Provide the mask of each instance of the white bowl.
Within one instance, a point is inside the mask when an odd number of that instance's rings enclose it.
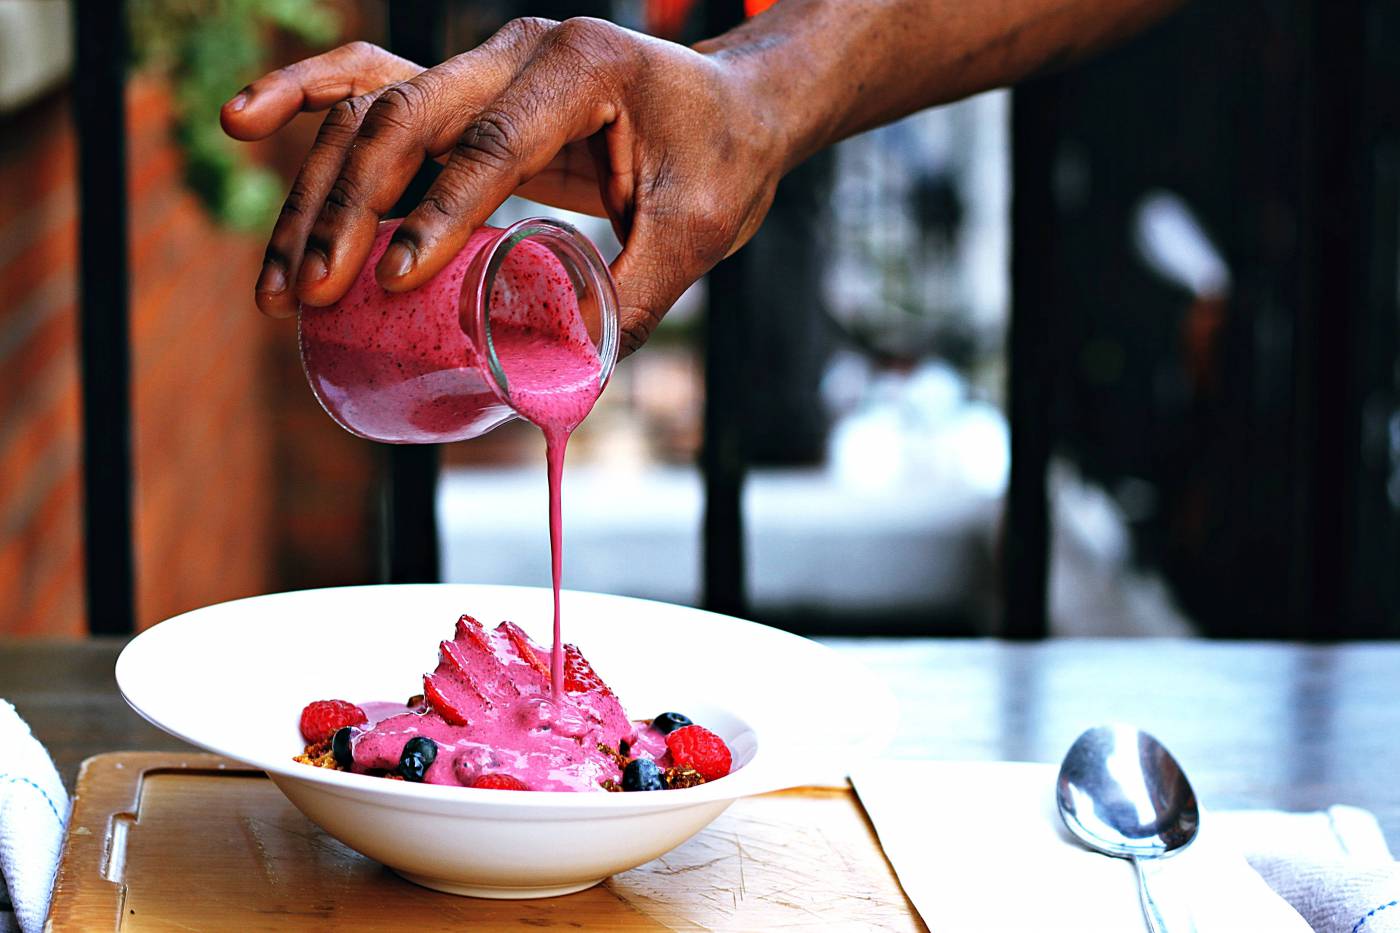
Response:
[[[416,784],[310,767],[291,760],[302,748],[297,721],[303,705],[314,699],[400,700],[420,691],[421,675],[435,666],[438,641],[451,637],[456,618],[465,611],[490,626],[509,618],[547,645],[553,606],[548,589],[455,584],[354,587],[283,593],[208,606],[171,619],[135,637],[117,660],[116,679],[126,702],[151,723],[199,747],[264,769],[292,803],[334,837],[419,884],[449,892],[499,898],[551,896],[584,889],[615,873],[643,864],[686,841],[740,797],[831,779],[859,759],[879,752],[895,732],[895,702],[886,687],[856,663],[815,642],[750,622],[679,606],[623,597],[568,591],[562,595],[565,639],[577,644],[634,719],[678,709],[722,736],[734,752],[735,770],[725,778],[693,788],[646,793],[529,793]]]

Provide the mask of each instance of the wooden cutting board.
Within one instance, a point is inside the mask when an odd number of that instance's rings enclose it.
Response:
[[[55,931],[256,930],[501,930],[558,927],[607,930],[926,930],[902,891],[852,791],[838,788],[804,788],[738,801],[710,827],[668,855],[577,894],[540,900],[496,901],[453,896],[415,886],[329,837],[292,807],[263,773],[212,755],[128,752],[99,755],[85,762],[79,776],[69,832],[55,888],[48,928]]]

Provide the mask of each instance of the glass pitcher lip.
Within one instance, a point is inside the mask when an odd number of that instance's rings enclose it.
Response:
[[[510,396],[509,382],[496,352],[490,329],[489,295],[495,276],[506,256],[516,245],[541,233],[561,239],[577,254],[588,280],[585,284],[597,292],[602,311],[601,320],[602,333],[598,347],[600,363],[599,392],[605,389],[620,355],[620,326],[616,287],[608,267],[592,241],[571,224],[556,218],[537,216],[522,219],[500,229],[473,259],[463,283],[459,306],[459,323],[463,331],[482,353],[492,377],[487,383],[502,402],[514,409]],[[543,245],[555,252],[545,238]]]

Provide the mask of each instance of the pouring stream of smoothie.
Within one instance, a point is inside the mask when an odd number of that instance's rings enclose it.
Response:
[[[538,270],[539,283],[526,276],[524,284],[538,284],[542,295],[527,295],[518,287],[509,298],[535,306],[536,313],[523,329],[507,325],[493,327],[492,342],[509,386],[512,406],[521,416],[538,426],[545,436],[549,503],[549,528],[553,598],[553,643],[551,655],[551,687],[556,699],[563,695],[563,648],[560,601],[562,569],[562,470],[569,437],[590,411],[600,393],[600,363],[579,317],[577,304],[566,280],[557,281],[546,266]]]
[[[499,329],[493,333],[493,342],[509,384],[513,406],[523,417],[540,427],[545,436],[549,502],[549,523],[553,596],[553,649],[551,653],[551,681],[554,697],[563,696],[563,645],[561,629],[560,593],[562,570],[562,473],[567,443],[572,432],[591,409],[599,394],[600,364],[590,344],[569,340],[564,334],[535,331],[519,333]]]
[[[435,443],[470,435],[476,424],[492,425],[504,417],[499,382],[492,374],[487,347],[476,347],[458,322],[463,279],[474,256],[500,231],[481,227],[453,262],[425,285],[408,293],[390,294],[377,285],[373,271],[397,223],[383,223],[363,271],[343,300],[326,308],[303,308],[299,333],[307,373],[324,407],[345,427],[371,439],[390,442]],[[543,430],[547,447],[551,560],[554,605],[551,686],[556,701],[563,695],[564,665],[560,612],[562,559],[561,472],[568,439],[592,408],[601,391],[601,364],[568,272],[549,248],[527,239],[513,244],[494,275],[488,301],[489,341],[507,385],[504,393],[511,410]]]

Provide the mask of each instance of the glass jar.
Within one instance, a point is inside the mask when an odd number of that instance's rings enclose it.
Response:
[[[607,267],[594,245],[571,225],[545,218],[529,218],[505,228],[479,227],[453,261],[424,285],[404,293],[389,293],[378,284],[373,271],[400,220],[381,222],[368,261],[343,299],[326,307],[301,306],[298,316],[300,353],[305,374],[319,402],[334,420],[351,433],[383,443],[441,443],[474,438],[513,418],[528,416],[530,400],[512,384],[512,374],[528,373],[535,396],[550,371],[540,372],[538,360],[511,357],[523,353],[520,339],[502,340],[503,334],[528,334],[536,357],[541,346],[556,343],[596,355],[598,393],[606,384],[617,360],[620,338],[616,291]]]

